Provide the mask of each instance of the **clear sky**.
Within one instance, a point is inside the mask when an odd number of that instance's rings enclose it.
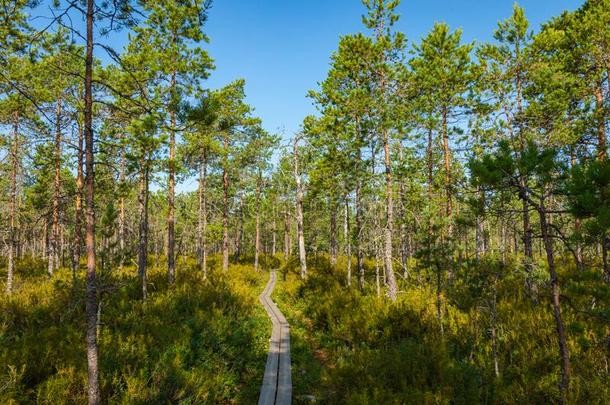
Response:
[[[261,117],[267,130],[274,132],[283,127],[288,137],[298,129],[303,117],[316,111],[306,96],[308,90],[316,88],[317,82],[323,80],[328,69],[330,55],[337,48],[339,36],[364,30],[360,20],[365,8],[358,0],[215,0],[205,30],[211,41],[207,47],[217,66],[209,80],[209,88],[217,88],[237,78],[246,78],[248,102],[255,107],[257,115]],[[512,12],[513,0],[403,0],[398,10],[401,16],[396,28],[405,33],[409,42],[418,41],[431,29],[435,21],[445,21],[452,28],[462,28],[464,41],[485,41],[490,39],[498,21],[507,18]],[[532,28],[537,30],[541,23],[565,10],[573,10],[582,4],[584,0],[523,0],[518,3],[524,7]]]

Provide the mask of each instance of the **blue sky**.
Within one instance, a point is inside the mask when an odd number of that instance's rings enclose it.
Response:
[[[246,78],[248,102],[255,107],[257,115],[261,117],[267,130],[275,132],[284,127],[287,137],[298,129],[303,117],[316,111],[305,94],[325,77],[329,64],[329,56],[336,49],[340,35],[362,31],[361,16],[365,9],[359,0],[215,0],[205,30],[211,40],[207,48],[217,64],[207,84],[212,88],[220,87],[237,78]],[[507,18],[512,12],[513,0],[403,0],[398,10],[401,16],[396,28],[405,33],[410,43],[417,41],[431,29],[435,21],[444,21],[453,28],[462,28],[464,41],[485,41],[490,39],[498,21]],[[534,30],[543,22],[565,10],[573,10],[582,4],[584,0],[524,0],[518,3],[523,6]]]

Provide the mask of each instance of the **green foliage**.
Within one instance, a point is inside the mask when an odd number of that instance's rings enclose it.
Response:
[[[152,268],[149,274],[152,293],[147,304],[142,304],[139,294],[139,285],[133,268],[103,273],[99,338],[101,357],[101,387],[103,396],[109,403],[252,403],[256,401],[264,367],[270,330],[268,321],[256,299],[268,277],[262,273],[255,273],[251,266],[241,265],[232,266],[227,276],[215,270],[209,281],[203,282],[190,258],[185,271],[179,272],[177,287],[168,289],[163,266]],[[74,285],[67,269],[63,269],[50,281],[45,279],[45,263],[25,260],[19,263],[17,270],[18,290],[12,297],[2,296],[0,305],[0,403],[81,403],[85,402],[87,376],[84,341],[84,287],[81,273]]]
[[[428,280],[434,276],[423,270],[419,277],[423,281],[403,283],[398,302],[394,306],[370,294],[363,295],[355,288],[346,288],[344,280],[345,259],[341,257],[336,268],[330,267],[326,259],[319,258],[310,263],[308,280],[300,281],[296,274],[296,263],[289,262],[284,269],[287,278],[279,284],[276,297],[291,326],[295,383],[296,403],[305,403],[305,395],[315,395],[321,403],[373,404],[502,403],[556,403],[560,396],[557,386],[559,370],[555,360],[556,353],[551,308],[546,305],[533,305],[525,289],[525,276],[515,261],[506,263],[490,258],[480,263],[469,263],[455,276],[445,296],[444,333],[440,330],[435,308],[434,291]],[[572,403],[603,403],[610,399],[609,380],[604,370],[605,348],[605,312],[579,311],[588,304],[579,298],[564,307],[564,314],[570,329],[570,350],[575,360],[575,380],[571,399]],[[600,308],[608,306],[607,286],[600,286],[600,275],[592,272],[581,275],[568,266],[561,269],[565,294],[573,298],[582,297],[578,291],[595,290]],[[494,376],[492,360],[492,327],[496,334],[500,377]]]
[[[590,218],[593,220],[588,223],[588,227],[591,234],[600,236],[607,234],[610,229],[610,163],[608,160],[600,161],[595,160],[573,167],[570,178],[567,184],[567,192],[570,198],[572,212],[579,218]]]

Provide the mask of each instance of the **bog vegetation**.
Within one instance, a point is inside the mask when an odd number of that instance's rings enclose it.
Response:
[[[207,51],[206,20],[214,17],[210,1],[58,1],[6,0],[0,9],[0,104],[1,192],[0,403],[254,403],[264,371],[270,325],[256,299],[267,279],[266,270],[280,269],[276,298],[291,325],[294,402],[349,403],[610,403],[610,164],[607,141],[610,112],[610,0],[588,0],[537,27],[530,27],[525,10],[517,4],[485,42],[464,43],[461,31],[437,22],[425,37],[412,41],[397,29],[399,0],[364,0],[362,32],[341,37],[327,73],[308,95],[319,112],[304,118],[301,130],[290,138],[269,133],[245,99],[245,82],[239,79],[217,90],[205,86],[215,64]],[[176,192],[176,185],[195,178],[197,190]],[[127,37],[123,49],[114,49],[110,37]]]

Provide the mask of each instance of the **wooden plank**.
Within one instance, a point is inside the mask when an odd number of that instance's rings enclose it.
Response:
[[[289,327],[287,323],[284,323],[281,327],[280,358],[278,373],[278,385],[275,405],[288,405],[291,403],[292,391],[291,368],[290,349],[290,340]]]
[[[258,403],[260,405],[291,405],[292,390],[290,348],[290,340],[289,327],[288,323],[276,304],[272,301],[271,297],[276,281],[276,272],[272,270],[268,283],[259,298],[259,300],[265,309],[272,323],[272,331],[268,356],[262,385]]]
[[[264,376],[258,403],[260,405],[274,404],[277,390],[277,381],[279,362],[279,345],[280,333],[279,328],[273,327],[272,336],[270,340],[270,346]]]

